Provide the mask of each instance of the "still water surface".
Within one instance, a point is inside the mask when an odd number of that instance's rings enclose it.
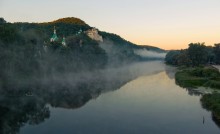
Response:
[[[98,95],[94,95],[91,99],[84,104],[84,102],[78,101],[81,105],[75,107],[70,106],[65,103],[55,106],[48,102],[45,107],[49,107],[50,114],[48,118],[44,119],[44,121],[30,125],[32,123],[25,123],[20,129],[20,134],[59,134],[63,133],[70,134],[120,134],[124,133],[127,134],[141,134],[145,133],[154,134],[162,134],[166,133],[173,134],[219,134],[220,130],[216,124],[212,121],[211,113],[202,108],[200,101],[201,95],[192,93],[187,90],[180,87],[175,84],[173,68],[168,67],[158,62],[158,63],[151,63],[143,64],[145,69],[149,71],[142,73],[143,66],[140,68],[136,67],[128,70],[137,76],[125,83],[118,88],[102,92]],[[157,64],[157,67],[149,66],[153,64]],[[73,99],[68,101],[74,101]]]

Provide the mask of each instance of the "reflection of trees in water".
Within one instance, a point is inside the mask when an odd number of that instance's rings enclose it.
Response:
[[[216,93],[212,93],[214,94],[207,94],[203,95],[201,99],[200,100],[203,108],[209,111],[211,111],[212,115],[212,119],[220,129],[220,111],[219,106],[220,98],[220,94]]]
[[[190,88],[185,88],[189,95],[192,96],[200,96],[204,93],[198,92],[200,91]]]
[[[195,90],[197,89],[192,87],[190,88],[191,87],[186,87],[183,85],[179,83],[175,80],[175,84],[184,89],[185,89],[190,96],[200,96],[204,94],[205,93],[200,92],[202,91],[197,90]]]
[[[167,75],[170,79],[175,79],[176,68],[177,69],[176,67],[171,67],[173,66],[166,65],[165,67],[165,71]],[[195,90],[192,88],[187,88],[183,86],[176,82],[178,81],[175,80],[175,84],[186,90],[190,96],[199,96],[203,94],[197,90]]]
[[[53,107],[57,107],[70,109],[74,109],[79,108],[86,104],[90,100],[98,97],[102,93],[116,90],[130,81],[136,78],[141,75],[145,75],[162,72],[164,66],[156,68],[152,67],[156,65],[151,63],[147,65],[150,65],[149,70],[145,68],[142,64],[131,68],[122,68],[109,70],[97,73],[87,73],[81,76],[74,75],[65,80],[65,77],[57,77],[57,79],[50,79],[47,81],[40,83],[36,85],[32,85],[25,88],[18,89],[4,90],[0,90],[0,133],[6,134],[11,133],[18,133],[21,127],[27,124],[38,124],[43,122],[50,117],[50,112],[48,106],[47,108],[47,103]],[[131,71],[134,67],[137,72]],[[157,66],[162,64],[155,63]],[[142,69],[138,68],[142,66]]]
[[[69,88],[58,85],[56,89],[46,89],[42,88],[33,90],[28,90],[6,91],[2,92],[0,100],[0,134],[18,133],[21,127],[27,124],[33,125],[38,124],[45,121],[45,119],[49,118],[50,114],[49,107],[48,109],[47,104],[49,104],[53,107],[58,107],[74,109],[82,106],[92,99],[100,95],[102,89],[90,86],[96,83],[80,83],[79,85],[73,88]]]
[[[0,133],[2,134],[6,134],[15,133],[19,132],[20,127],[21,127],[27,123],[32,124],[38,124],[42,122],[47,118],[49,118],[50,115],[49,108],[45,106],[45,103],[37,98],[33,97],[22,97],[14,98],[3,97],[0,101]]]
[[[58,85],[53,85],[52,89],[44,87],[39,88],[33,87],[22,90],[23,89],[15,90],[7,90],[1,91],[0,106],[0,133],[5,134],[14,133],[18,133],[21,127],[27,124],[33,125],[41,123],[48,119],[50,115],[49,108],[45,105],[49,104],[53,107],[58,107],[72,109],[78,108],[86,104],[90,100],[99,96],[103,92],[112,91],[118,89],[123,85],[129,81],[133,79],[133,78],[126,77],[128,79],[120,80],[115,79],[110,81],[110,79],[107,80],[102,78],[91,81],[87,83],[79,83],[73,87],[68,86],[70,85],[65,86],[57,84]]]
[[[220,113],[214,113],[216,112],[209,108],[211,107],[206,105],[208,104],[204,104],[207,103],[202,101],[203,97],[202,96],[201,103],[202,107],[208,111],[211,111],[212,120],[214,121],[216,125],[220,128],[220,117],[217,115]]]
[[[173,66],[166,65],[165,67],[165,71],[167,75],[170,79],[175,79],[176,67],[171,67]]]
[[[215,116],[213,112],[212,113],[212,119],[216,124],[220,129],[220,119],[219,119]]]
[[[43,89],[31,90],[27,91],[32,93],[27,97],[25,92],[19,91],[19,93],[15,93],[9,92],[11,94],[21,94],[18,96],[13,95],[10,97],[6,97],[9,96],[5,91],[4,96],[0,99],[0,133],[5,134],[11,133],[15,133],[19,132],[20,127],[21,127],[28,123],[32,125],[34,124],[38,124],[42,122],[50,116],[50,112],[46,104],[50,104],[53,107],[58,107],[72,109],[78,108],[86,104],[90,100],[99,96],[102,91],[110,90],[114,90],[126,83],[121,81],[120,80],[119,84],[115,82],[110,83],[113,84],[110,89],[109,84],[104,83],[100,81],[96,82],[86,83],[81,83],[77,86],[71,89],[63,87],[61,88],[51,90],[49,89]],[[107,89],[103,89],[106,86]],[[25,93],[22,96],[21,93]],[[103,88],[100,88],[101,85]]]
[[[10,97],[9,96],[6,91],[5,93],[4,91],[4,96],[1,96],[0,105],[0,134],[18,133],[20,129],[20,127],[24,126],[26,124],[35,125],[33,124],[38,124],[45,121],[45,119],[49,118],[50,114],[49,107],[48,109],[47,104],[49,104],[53,107],[72,108],[70,109],[78,108],[82,106],[91,99],[98,96],[100,94],[100,90],[92,89],[89,88],[88,85],[85,84],[78,87],[79,88],[69,89],[66,88],[49,90],[40,89],[34,90],[29,90],[30,95],[29,95],[25,93],[22,95],[16,96],[14,95]],[[10,94],[13,92],[9,92]]]
[[[175,72],[177,71],[172,71],[176,69],[174,67],[166,66],[165,69],[167,76],[171,79],[175,79],[175,84],[184,89],[185,89],[190,96],[202,96],[203,98],[204,93],[200,91],[195,89],[196,88],[191,87],[193,88],[187,87],[183,84],[177,82],[175,78]],[[213,112],[212,110],[212,119],[216,124],[219,128],[220,126],[220,120]],[[202,104],[202,101],[201,104],[204,109],[208,109],[207,107]]]
[[[204,94],[198,90],[194,89],[196,88],[191,88],[183,86],[180,84],[175,80],[175,84],[184,89],[185,89],[190,96],[200,96]]]

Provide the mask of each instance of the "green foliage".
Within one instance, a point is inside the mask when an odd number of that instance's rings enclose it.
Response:
[[[196,66],[203,65],[207,63],[208,55],[206,47],[204,44],[205,43],[192,43],[190,44],[189,45],[188,52],[189,58],[192,62],[192,66]]]
[[[15,29],[11,24],[2,24],[4,25],[0,25],[0,40],[4,43],[11,43],[19,40],[20,37],[19,37],[18,33]]]
[[[29,24],[23,26],[27,26],[27,29],[21,31],[17,24],[9,24],[5,23],[7,24],[0,25],[0,79],[1,83],[0,87],[7,89],[11,88],[28,87],[34,84],[39,80],[46,77],[52,77],[52,75],[56,75],[66,73],[74,73],[82,71],[89,71],[104,68],[107,62],[107,56],[104,50],[100,48],[97,42],[92,40],[86,35],[82,34],[77,36],[75,35],[67,37],[67,46],[62,46],[61,41],[55,42],[50,43],[47,34],[42,34],[44,30],[42,27],[36,24]],[[36,29],[31,29],[31,27],[36,27]],[[68,40],[69,38],[73,38],[72,40]],[[65,27],[65,24],[62,25]]]
[[[204,67],[202,71],[202,77],[204,77],[214,79],[218,78],[220,75],[220,74],[219,70],[213,67]]]
[[[44,23],[16,23],[14,24],[16,28],[20,31],[26,31],[31,29],[35,29],[35,30],[40,32],[44,34],[45,34],[45,40],[49,38],[50,38],[51,35],[53,35],[53,30],[55,25],[58,37],[66,36],[72,36],[77,34],[80,30],[85,31],[91,28],[89,25],[88,25],[83,21],[77,18],[63,18],[52,22]]]
[[[0,25],[3,24],[5,24],[7,22],[3,19],[5,18],[0,18]]]
[[[126,40],[115,34],[113,34],[105,32],[99,32],[100,35],[106,40],[107,40],[111,41],[117,45],[117,44],[121,46],[122,47],[128,47],[134,49],[146,49],[150,51],[153,51],[161,53],[167,52],[166,51],[157,47],[145,45],[137,45]]]
[[[205,84],[205,79],[198,77],[196,77],[189,74],[191,73],[187,70],[183,70],[185,71],[180,71],[175,74],[176,85],[177,84],[181,86],[181,87],[188,88],[193,88],[203,85],[204,82]]]
[[[104,50],[100,48],[97,42],[91,39],[86,35],[82,34],[83,35],[75,36],[71,36],[67,38],[67,45],[70,50],[72,54],[73,60],[79,61],[81,65],[82,64],[85,65],[80,68],[86,68],[90,70],[92,70],[96,68],[104,67],[107,62],[107,56]]]
[[[219,70],[213,67],[209,66],[206,65],[209,64],[220,64],[220,44],[215,44],[215,46],[214,47],[208,46],[207,47],[202,43],[190,43],[188,49],[179,51],[170,51],[166,56],[165,60],[167,64],[169,64],[179,66],[187,66],[187,68],[185,68],[177,72],[176,71],[175,78],[176,84],[184,88],[188,88],[207,87],[218,89],[220,89],[220,75]],[[220,124],[220,94],[211,94],[209,95],[204,95],[201,100],[202,102],[203,107],[207,109],[212,111],[213,119],[218,124]]]
[[[37,71],[38,70],[38,66],[37,62],[39,57],[40,48],[38,44],[39,43],[37,39],[29,38],[29,36],[25,37],[24,39],[23,35],[18,33],[15,28],[12,27],[11,24],[4,24],[3,27],[5,31],[1,33],[0,44],[0,52],[1,50],[0,57],[0,81],[3,81],[1,86],[5,87],[10,86],[16,83],[17,84],[21,84],[21,83],[29,81],[30,76],[37,76],[36,70]]]
[[[141,60],[141,57],[134,53],[134,49],[138,49],[137,45],[129,42],[114,34],[110,34],[105,32],[99,32],[105,40],[111,40],[113,48],[112,55],[107,55],[106,51],[100,47],[99,43],[91,39],[83,32],[76,34],[80,31],[86,31],[92,28],[82,20],[75,18],[64,18],[52,22],[44,23],[5,23],[3,20],[0,24],[0,86],[7,89],[14,88],[31,87],[31,85],[38,85],[39,81],[42,79],[50,78],[68,73],[76,73],[95,70],[104,68],[110,61],[117,63],[118,66]],[[56,28],[57,35],[59,39],[55,42],[50,42],[50,38],[53,34],[54,25]],[[61,41],[63,34],[66,38],[66,46],[61,45]],[[152,47],[148,48],[157,49]]]
[[[182,87],[189,88],[203,86],[205,87],[209,87],[213,88],[220,89],[220,75],[219,71],[215,68],[211,67],[197,67],[195,68],[190,68],[179,71],[175,74],[175,77],[176,83]]]
[[[119,36],[117,35],[104,32],[99,32],[99,33],[103,38],[106,42],[102,43],[109,47],[108,52],[107,52],[109,56],[109,62],[112,64],[118,65],[127,64],[136,61],[140,61],[141,59],[142,58],[134,53],[134,49],[136,46],[136,45],[132,43],[125,40]],[[109,40],[109,43],[105,43],[108,42]]]
[[[219,69],[217,69],[213,67],[196,67],[198,68],[194,68],[190,70],[190,74],[197,77],[201,77],[212,78],[218,78],[216,77],[220,76],[220,74],[218,70]]]
[[[213,50],[216,57],[215,56],[216,60],[216,63],[219,64],[220,64],[220,43],[216,44],[215,44],[213,49],[215,50]]]
[[[178,65],[178,56],[180,55],[180,51],[176,51],[178,50],[174,51],[169,51],[166,56],[165,58],[165,62],[168,64],[173,65]]]
[[[63,18],[56,20],[52,22],[49,23],[64,23],[68,24],[81,25],[87,25],[85,22],[78,18],[70,17],[66,17],[68,18]]]
[[[218,89],[220,88],[220,80],[218,77],[218,80],[210,80],[205,83],[204,84],[205,87],[209,87],[213,88]]]
[[[207,59],[208,57],[207,62],[209,64],[216,64],[217,63],[216,60],[216,56],[217,56],[214,51],[214,47],[210,46],[207,46],[206,49],[208,55]]]
[[[187,50],[181,50],[179,55],[175,58],[177,58],[177,65],[181,66],[185,66],[189,67],[192,63],[192,62],[189,57],[188,52]]]
[[[169,64],[179,66],[187,66],[187,67],[191,66],[195,67],[197,66],[209,64],[213,64],[218,63],[218,57],[220,57],[220,47],[216,43],[215,47],[207,46],[204,45],[204,43],[190,43],[188,49],[182,50],[177,50],[168,52],[165,59],[166,63]]]
[[[53,30],[55,25],[56,27],[58,37],[60,37],[74,35],[78,32],[81,28],[84,29],[84,26],[80,27],[82,26],[76,25],[76,26],[74,25],[62,23],[57,23],[53,25],[47,24],[42,25],[38,24],[31,24],[27,23],[29,24],[21,23],[16,23],[15,26],[16,26],[18,30],[23,32],[27,31],[31,29],[33,29],[43,34],[44,34],[44,38],[48,40],[49,40],[49,39],[53,34]]]
[[[105,32],[99,32],[99,33],[104,39],[109,40],[113,42],[114,42],[114,43],[119,45],[119,44],[123,46],[121,47],[128,46],[134,46],[136,45],[132,43],[125,40],[119,36],[118,35]]]

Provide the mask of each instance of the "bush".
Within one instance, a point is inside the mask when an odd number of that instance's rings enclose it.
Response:
[[[212,78],[216,78],[220,76],[219,70],[213,67],[205,67],[202,71],[202,76]]]
[[[178,71],[175,75],[175,77],[176,83],[182,87],[189,88],[193,88],[201,86],[213,88],[220,89],[220,74],[218,70],[212,67],[206,67],[200,68],[202,67],[198,67],[194,68],[191,68],[185,69],[181,71]]]

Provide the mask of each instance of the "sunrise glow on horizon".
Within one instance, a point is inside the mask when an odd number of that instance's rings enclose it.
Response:
[[[69,17],[76,17],[81,19],[91,26],[93,27],[97,27],[99,30],[117,34],[129,41],[139,45],[149,45],[159,47],[167,50],[174,49],[183,49],[187,48],[189,43],[196,42],[204,42],[208,45],[212,45],[216,43],[220,43],[220,19],[219,15],[220,11],[219,4],[220,6],[220,1],[218,0],[165,0],[110,0],[112,1],[98,0],[89,1],[87,0],[47,0],[24,0],[20,1],[16,0],[0,0],[0,17],[2,17],[9,22],[43,22],[52,21],[60,18]]]

